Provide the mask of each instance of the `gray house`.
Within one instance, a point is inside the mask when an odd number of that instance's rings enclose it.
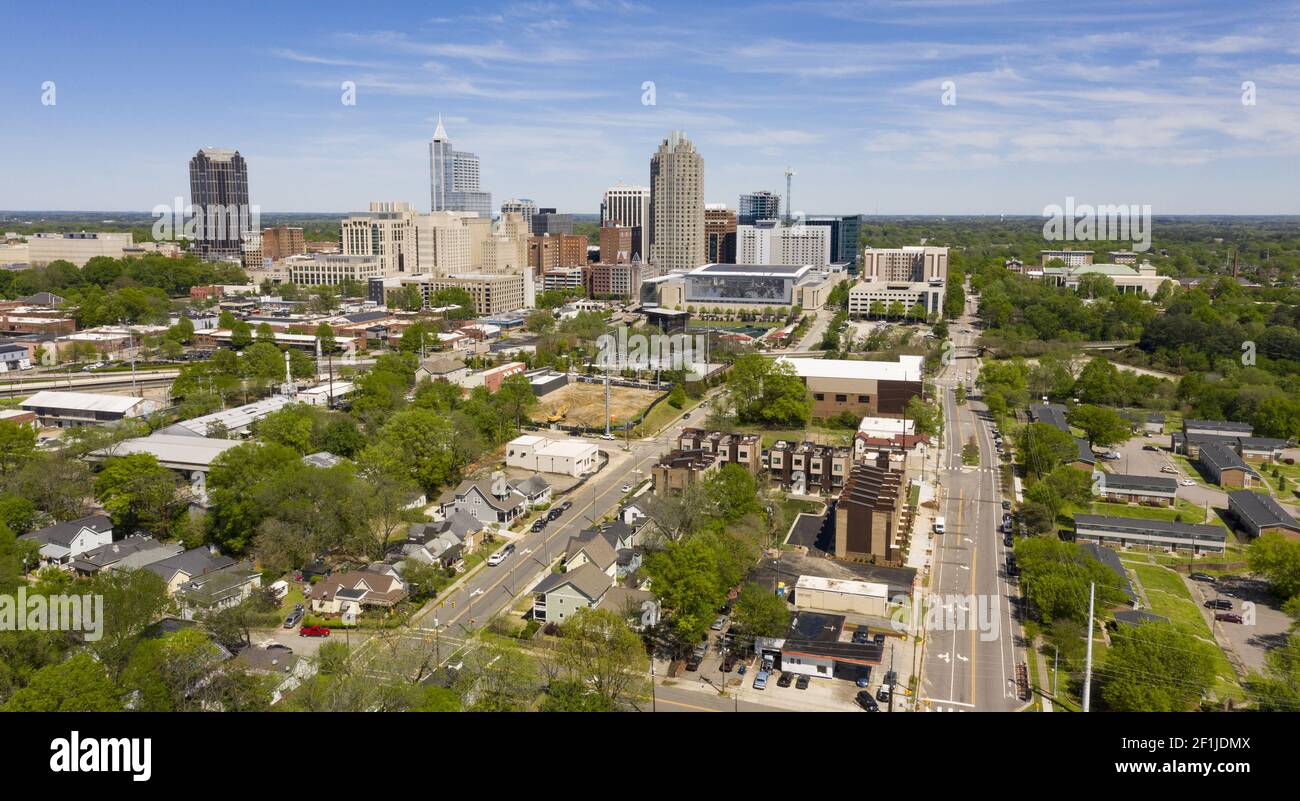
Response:
[[[602,571],[594,563],[586,563],[571,571],[550,574],[533,589],[533,614],[535,619],[548,622],[561,623],[582,608],[595,608],[608,591],[615,586],[613,577]]]

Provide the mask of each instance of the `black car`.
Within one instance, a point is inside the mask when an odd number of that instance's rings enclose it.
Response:
[[[567,500],[560,504],[559,509],[562,511],[566,511],[572,507],[573,501]]]
[[[1002,509],[1007,510],[1011,509],[1012,504],[1010,500],[1003,500],[1001,503]]]
[[[795,683],[796,688],[800,690],[806,690],[810,682],[809,677],[804,674],[800,674]]]
[[[852,636],[852,643],[859,644],[866,644],[869,640],[869,632],[864,628],[855,630]]]
[[[548,521],[553,521],[559,518],[562,514],[563,510],[558,508],[553,508],[547,513],[546,517]]]
[[[886,638],[885,634],[880,632],[876,632],[872,637],[872,641],[875,645],[879,645],[883,646]]]
[[[1189,578],[1194,581],[1210,583],[1216,583],[1217,579],[1213,576],[1208,574],[1197,572],[1189,574]]]
[[[1012,577],[1020,575],[1020,570],[1013,555],[1009,555],[1007,560],[1006,569],[1007,576]]]
[[[1230,610],[1234,607],[1232,601],[1227,599],[1212,599],[1204,602],[1206,608],[1218,610]]]
[[[1155,446],[1150,444],[1146,444],[1141,448],[1145,451],[1157,452],[1160,449]]]
[[[792,683],[794,678],[794,674],[787,672],[782,672],[777,682],[777,686],[782,687],[789,687]]]
[[[535,533],[543,530],[547,524],[547,518],[538,518],[531,527],[531,531]]]
[[[1014,540],[1012,532],[1006,532],[1004,539],[1004,546],[1008,548],[1014,547]]]
[[[875,699],[871,696],[870,692],[864,690],[858,692],[856,696],[856,702],[865,710],[869,712],[879,712],[879,706]]]

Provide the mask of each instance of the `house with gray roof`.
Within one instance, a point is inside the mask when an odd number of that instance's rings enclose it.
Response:
[[[550,503],[552,495],[550,483],[539,475],[535,474],[524,479],[515,479],[508,482],[512,489],[525,497],[530,506],[536,506]]]
[[[174,556],[147,565],[143,568],[160,576],[167,585],[168,593],[173,596],[181,586],[199,577],[235,566],[236,560],[228,556],[222,555],[215,547],[201,546],[183,552]]]
[[[198,613],[216,611],[236,606],[249,597],[261,586],[261,574],[255,570],[250,561],[243,561],[193,577],[176,588],[174,595],[183,619],[193,619]]]
[[[68,564],[74,558],[87,551],[112,542],[113,531],[112,522],[108,517],[100,514],[62,522],[24,534],[21,538],[39,543],[40,567]]]
[[[1271,496],[1250,490],[1242,489],[1228,493],[1229,509],[1237,522],[1251,537],[1257,537],[1265,533],[1279,533],[1291,539],[1300,539],[1300,526],[1291,514]]]
[[[614,578],[603,571],[593,563],[587,562],[573,570],[548,575],[532,589],[534,601],[532,611],[535,619],[548,622],[561,623],[582,608],[594,608],[599,605],[606,593],[615,586]]]
[[[175,543],[160,543],[152,538],[144,535],[132,535],[121,540],[105,544],[84,552],[71,560],[70,567],[77,573],[84,576],[94,575],[104,570],[121,570],[136,569],[176,555],[184,551],[183,546]]]
[[[529,506],[527,497],[513,488],[505,479],[501,478],[498,485],[498,479],[474,481],[466,480],[456,488],[450,508],[444,503],[444,515],[452,509],[465,512],[485,524],[496,524],[507,525],[525,514]]]

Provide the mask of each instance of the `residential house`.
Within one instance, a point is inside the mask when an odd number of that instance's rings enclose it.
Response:
[[[356,570],[332,576],[314,585],[310,598],[311,608],[314,612],[331,615],[343,615],[345,619],[359,614],[364,607],[391,608],[409,595],[405,583],[390,575],[364,570]]]
[[[197,578],[233,567],[237,564],[235,559],[221,554],[215,547],[200,546],[147,565],[143,568],[160,576],[166,582],[168,595],[174,595],[179,588]]]
[[[198,613],[222,610],[235,606],[251,596],[254,591],[261,587],[261,574],[255,570],[250,561],[243,561],[192,578],[179,586],[173,595],[180,608],[182,619],[193,619]]]
[[[66,521],[24,534],[21,538],[39,543],[40,567],[55,565],[66,565],[74,558],[87,551],[112,542],[113,530],[111,520],[103,515],[94,515],[73,520]]]
[[[119,541],[107,543],[83,552],[70,561],[70,568],[77,573],[84,576],[94,575],[105,570],[119,570],[136,569],[179,554],[184,550],[181,545],[174,543],[160,543],[150,537],[142,535],[132,535]]]
[[[573,570],[549,574],[533,588],[533,615],[535,619],[548,622],[561,623],[582,608],[594,608],[599,605],[606,593],[615,586],[615,580],[611,575],[603,571],[594,563],[587,562]]]
[[[426,380],[434,381],[442,379],[454,384],[460,384],[470,373],[469,369],[462,360],[449,355],[439,354],[422,360],[416,370],[415,379],[417,383]]]
[[[1271,496],[1245,489],[1228,492],[1229,509],[1240,526],[1253,538],[1266,533],[1279,533],[1290,539],[1300,539],[1300,526],[1292,515]]]

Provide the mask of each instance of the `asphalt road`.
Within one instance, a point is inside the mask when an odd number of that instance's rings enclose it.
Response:
[[[1009,711],[1020,707],[1014,683],[1016,662],[1025,658],[1024,650],[1016,647],[1018,628],[1009,599],[1016,593],[1005,577],[1006,550],[999,528],[1003,511],[997,471],[998,460],[989,423],[979,414],[987,410],[981,402],[972,400],[959,407],[954,396],[958,382],[970,389],[980,364],[961,347],[972,343],[975,336],[957,332],[968,328],[972,319],[969,312],[952,325],[956,356],[935,380],[945,413],[945,454],[940,468],[947,533],[937,538],[928,596],[937,595],[943,614],[928,614],[919,707],[922,711]],[[963,466],[962,446],[973,437],[980,450],[979,466]]]
[[[624,442],[588,439],[610,455],[610,463],[568,498],[574,505],[560,518],[541,532],[528,532],[515,542],[516,552],[499,566],[482,568],[453,592],[428,605],[412,618],[411,625],[423,628],[437,627],[453,633],[469,632],[482,626],[496,614],[510,605],[550,568],[553,561],[562,553],[571,537],[619,506],[625,494],[620,487],[629,484],[634,486],[649,478],[652,465],[671,445],[687,422],[679,417],[657,437],[631,440],[630,451],[624,451]],[[692,416],[705,414],[700,410]]]
[[[739,700],[733,696],[724,696],[660,684],[656,686],[654,698],[647,711],[666,712],[787,712],[791,710]]]

